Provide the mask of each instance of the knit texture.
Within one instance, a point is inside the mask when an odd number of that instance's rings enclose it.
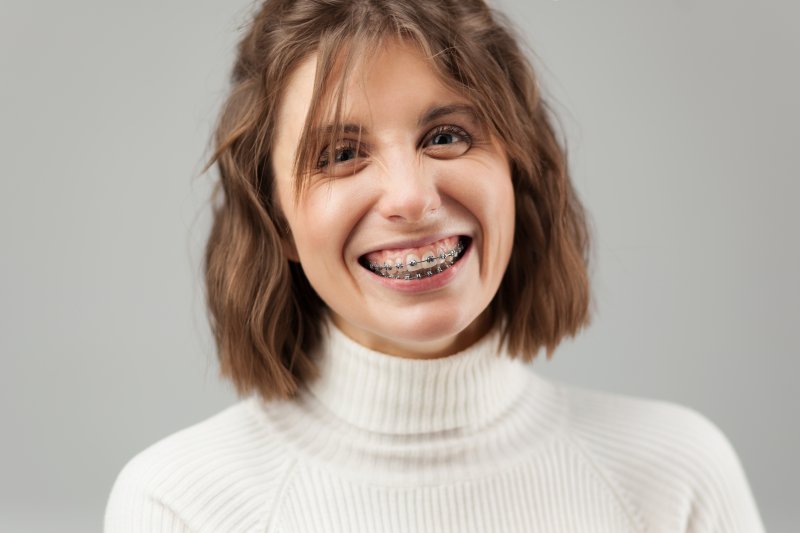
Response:
[[[508,356],[495,330],[461,353],[433,360],[406,359],[368,350],[329,323],[328,333],[315,358],[322,374],[291,400],[266,403],[254,395],[195,425],[172,434],[136,455],[122,468],[111,490],[105,513],[105,532],[250,532],[273,533],[316,532],[400,532],[485,533],[546,532],[757,533],[765,530],[738,455],[720,429],[698,412],[673,403],[625,396],[572,386],[538,376],[529,366]]]

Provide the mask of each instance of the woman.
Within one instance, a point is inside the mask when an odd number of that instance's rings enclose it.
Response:
[[[677,405],[577,388],[543,379],[526,367],[543,346],[549,359],[562,338],[575,334],[589,322],[588,237],[584,213],[567,175],[565,155],[554,134],[532,71],[505,24],[479,0],[446,2],[266,0],[240,43],[231,92],[219,120],[211,164],[218,163],[221,177],[206,258],[208,300],[223,375],[233,381],[244,400],[213,417],[162,440],[133,458],[118,476],[106,509],[106,533],[126,531],[433,531],[438,532],[639,531],[764,531],[760,517],[737,455],[721,431],[698,412]]]

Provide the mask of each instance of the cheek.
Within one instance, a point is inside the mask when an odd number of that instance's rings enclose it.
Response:
[[[515,193],[509,170],[507,170],[505,176],[498,182],[496,199],[497,211],[497,217],[501,242],[502,252],[506,259],[509,259],[512,251],[516,221],[515,212]]]
[[[335,183],[330,186],[320,186],[309,189],[298,207],[298,225],[303,227],[302,235],[295,236],[301,256],[301,260],[309,264],[334,261],[342,257],[344,244],[352,233],[355,222],[354,215],[356,211],[352,194],[347,193],[347,187]]]
[[[511,178],[510,173],[504,179],[498,200],[498,204],[503,213],[505,222],[504,229],[510,244],[513,240],[513,236],[516,218],[515,215],[515,192]]]
[[[462,188],[464,201],[468,202],[468,208],[477,219],[483,239],[484,263],[482,267],[487,274],[491,272],[499,276],[503,272],[512,252],[515,227],[515,194],[509,168],[503,161],[491,161],[490,164],[483,165],[478,169],[473,169],[472,178]]]
[[[493,164],[482,166],[477,169],[471,169],[469,182],[462,182],[461,189],[465,199],[469,204],[473,212],[485,226],[484,230],[490,233],[500,232],[507,233],[509,222],[513,228],[515,206],[514,191],[509,168],[498,161]]]

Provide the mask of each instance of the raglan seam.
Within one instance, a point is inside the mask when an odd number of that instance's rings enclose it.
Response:
[[[644,519],[643,514],[639,506],[628,497],[626,492],[615,481],[614,476],[608,473],[594,458],[591,453],[576,436],[568,433],[564,433],[564,438],[585,461],[592,470],[606,487],[613,495],[616,501],[634,527],[639,531],[643,533],[649,532],[649,527]]]

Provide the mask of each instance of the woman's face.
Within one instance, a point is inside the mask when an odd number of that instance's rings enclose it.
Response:
[[[510,258],[514,229],[514,194],[507,155],[477,119],[468,100],[446,87],[416,48],[396,40],[384,47],[362,72],[354,73],[344,94],[343,130],[333,158],[320,154],[319,171],[312,176],[298,203],[294,205],[292,166],[311,100],[316,64],[316,55],[302,63],[289,79],[280,108],[273,154],[276,193],[294,240],[286,248],[291,259],[300,262],[309,282],[329,308],[335,324],[358,343],[382,352],[405,357],[428,358],[450,355],[468,346],[482,336],[489,325],[487,307],[497,291]]]

